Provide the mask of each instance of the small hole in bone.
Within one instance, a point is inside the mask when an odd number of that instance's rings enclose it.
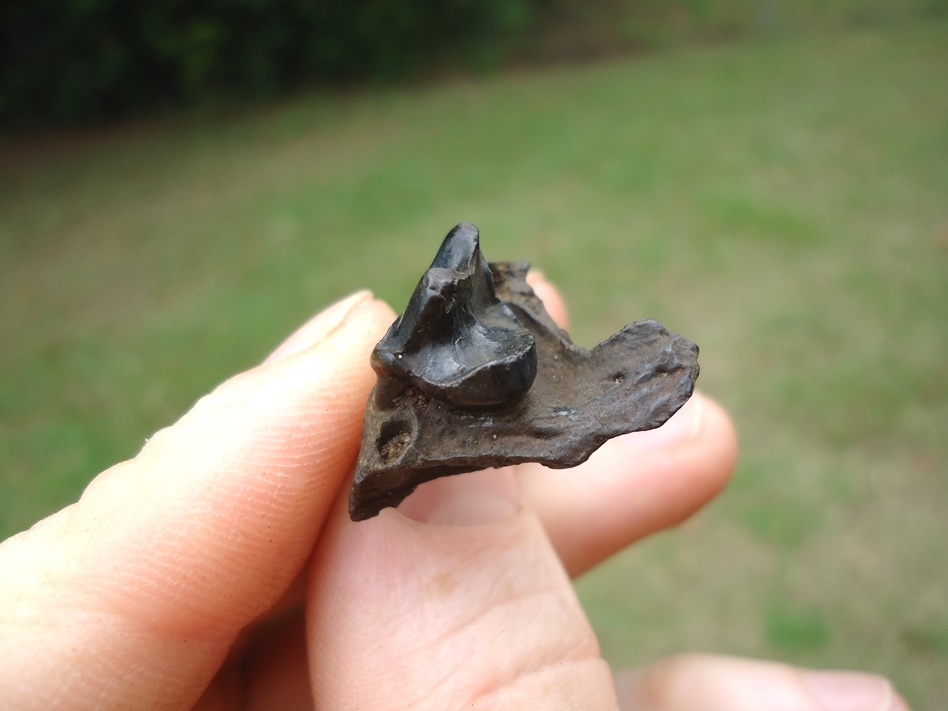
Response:
[[[379,436],[376,441],[376,445],[379,455],[384,462],[388,463],[399,457],[407,448],[411,440],[411,426],[405,419],[392,419],[383,423]]]

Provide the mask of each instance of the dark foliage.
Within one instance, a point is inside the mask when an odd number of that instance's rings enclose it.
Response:
[[[528,26],[541,0],[183,0],[32,0],[0,3],[0,117],[1,121],[64,122],[99,120],[159,106],[194,103],[215,96],[266,96],[302,83],[335,83],[396,78],[431,64],[483,62],[501,56],[511,39]]]

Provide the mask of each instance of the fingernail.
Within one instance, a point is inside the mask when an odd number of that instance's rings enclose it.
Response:
[[[642,432],[635,432],[624,435],[619,438],[630,447],[640,450],[651,450],[672,448],[696,437],[701,430],[704,403],[701,395],[695,394],[684,406],[664,424],[658,428]]]
[[[441,478],[423,484],[398,507],[399,512],[411,519],[421,522],[442,525],[472,525],[492,522],[511,516],[520,509],[520,494],[512,475],[506,470],[493,469]]]
[[[305,351],[328,337],[345,322],[348,316],[361,304],[374,298],[371,292],[363,290],[341,300],[325,309],[299,328],[267,357],[263,364],[270,364],[281,361],[288,357]]]
[[[834,672],[804,671],[801,676],[806,689],[825,711],[908,711],[908,707],[894,691],[890,683],[885,678],[874,675],[852,672]]]

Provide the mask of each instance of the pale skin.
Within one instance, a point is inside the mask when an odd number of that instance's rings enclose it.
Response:
[[[551,471],[532,465],[447,478],[425,485],[399,508],[357,525],[347,519],[346,496],[358,448],[363,408],[375,379],[367,357],[396,314],[364,291],[332,306],[298,330],[261,365],[231,379],[196,404],[180,421],[153,436],[137,457],[100,473],[77,502],[0,545],[0,698],[7,709],[461,709],[582,709],[638,711],[907,711],[907,707],[884,678],[864,673],[803,671],[779,663],[685,654],[615,676],[600,656],[597,642],[569,580],[647,535],[678,524],[724,488],[737,457],[735,432],[724,409],[700,393],[660,430],[613,439],[577,470]],[[566,312],[556,291],[539,277],[532,283],[555,319],[565,325]]]

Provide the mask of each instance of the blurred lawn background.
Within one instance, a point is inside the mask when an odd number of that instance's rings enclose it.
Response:
[[[830,32],[755,32],[737,41],[671,42],[643,53],[586,64],[516,70],[416,85],[314,94],[219,115],[197,114],[94,130],[5,139],[0,144],[0,532],[5,537],[75,499],[95,472],[137,452],[147,436],[173,421],[220,380],[261,360],[292,328],[335,299],[367,286],[400,310],[447,230],[462,219],[478,224],[489,260],[528,259],[561,287],[571,307],[574,340],[589,347],[630,321],[653,317],[702,346],[700,387],[727,405],[738,423],[743,452],[733,484],[716,503],[677,530],[656,536],[577,582],[609,661],[631,665],[678,650],[701,650],[776,658],[807,666],[873,670],[891,676],[917,710],[948,708],[948,23],[933,21],[851,26]]]

